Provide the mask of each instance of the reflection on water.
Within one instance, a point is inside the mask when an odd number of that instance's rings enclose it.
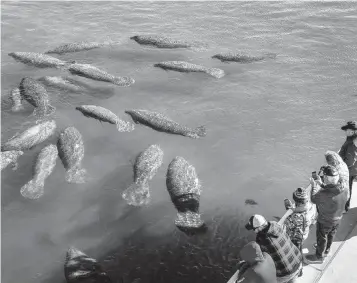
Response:
[[[37,155],[44,146],[58,142],[55,137],[21,156],[17,172],[7,168],[2,171],[2,282],[45,283],[62,283],[64,257],[69,246],[74,246],[102,262],[114,281],[135,282],[225,282],[235,269],[239,248],[245,241],[246,232],[238,228],[251,214],[260,213],[269,219],[283,214],[284,206],[279,202],[291,194],[293,188],[305,185],[312,171],[323,162],[323,154],[327,149],[336,150],[344,139],[339,127],[346,121],[356,118],[356,35],[356,4],[351,2],[322,3],[302,2],[218,2],[170,3],[88,2],[7,2],[2,5],[2,39],[1,132],[3,141],[28,128],[36,119],[30,116],[34,108],[26,103],[23,111],[13,113],[7,96],[24,78],[63,77],[80,86],[80,90],[46,85],[52,105],[56,107],[55,119],[59,130],[72,126],[77,128],[83,137],[85,151],[83,163],[91,179],[85,184],[66,184],[65,171],[60,161],[46,180],[43,197],[33,202],[21,198],[20,189],[31,178],[33,164]],[[176,156],[182,156],[194,164],[202,184],[200,212],[208,230],[198,235],[187,235],[174,225],[177,212],[166,189],[165,176],[169,162]],[[56,55],[60,60],[91,64],[116,76],[129,76],[135,79],[135,84],[126,88],[72,76],[66,70],[40,69],[16,62],[7,54],[11,52],[44,52],[66,43],[83,41],[102,42],[112,40],[118,44],[82,52]],[[96,105],[109,109],[120,118],[129,119],[124,110],[143,109],[160,113],[183,125],[205,125],[208,136],[197,140],[155,131],[140,124],[131,133],[120,133],[114,128],[85,117],[74,108],[82,104]],[[141,208],[129,207],[120,195],[133,181],[133,162],[139,151],[156,143],[164,152],[163,164],[150,184],[151,204]],[[141,46],[129,39],[135,34],[160,34],[190,41],[207,42],[206,50],[164,50]],[[203,74],[168,72],[152,67],[155,63],[175,60],[225,70],[226,76],[217,80]],[[215,53],[240,52],[252,56],[276,52],[277,58],[249,64],[225,63],[211,58]]]

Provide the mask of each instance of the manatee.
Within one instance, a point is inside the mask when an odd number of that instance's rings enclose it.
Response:
[[[166,177],[166,182],[167,190],[171,198],[172,202],[175,206],[178,212],[175,222],[176,226],[188,229],[198,229],[206,225],[201,219],[199,211],[201,188],[201,184],[198,178],[194,167],[190,164],[182,157],[177,156],[169,164]]]
[[[30,52],[12,52],[8,54],[8,55],[15,59],[15,60],[31,66],[35,66],[41,68],[58,68],[65,67],[74,62],[69,62],[63,61],[59,59],[45,54]]]
[[[33,177],[30,181],[21,188],[20,192],[23,197],[30,199],[37,199],[41,197],[44,193],[44,183],[46,179],[53,171],[55,167],[58,154],[57,148],[54,144],[50,144],[42,149],[38,155],[34,168]]]
[[[221,60],[223,62],[231,62],[246,63],[250,63],[260,61],[267,59],[275,59],[277,55],[278,54],[272,53],[268,53],[264,55],[260,56],[252,56],[236,53],[227,53],[223,54],[217,54],[211,57]]]
[[[111,44],[110,42],[105,42],[101,43],[97,42],[86,42],[82,41],[84,42],[78,42],[65,44],[48,51],[44,53],[47,54],[57,54],[61,55],[67,53],[71,53],[76,52],[85,51],[102,47]]]
[[[22,80],[19,87],[21,96],[33,106],[36,108],[32,114],[42,116],[49,115],[53,114],[56,108],[49,104],[49,97],[45,88],[41,83],[34,79],[25,76]]]
[[[136,82],[133,78],[127,77],[116,77],[106,72],[88,64],[80,64],[76,63],[69,66],[68,70],[71,74],[80,76],[99,81],[102,81],[112,83],[116,85],[126,87],[131,85]]]
[[[99,106],[91,105],[82,105],[75,108],[75,109],[80,111],[84,116],[94,118],[100,121],[109,122],[107,123],[115,124],[119,132],[129,132],[134,130],[134,124],[119,119],[119,117],[109,110],[105,108]]]
[[[74,83],[73,80],[67,79],[69,78],[64,78],[60,76],[45,76],[40,78],[37,80],[44,83],[47,85],[52,86],[66,90],[70,91],[79,92],[83,92],[88,91],[82,86],[80,86]]]
[[[158,145],[151,145],[137,156],[134,166],[134,183],[125,190],[122,194],[123,199],[126,200],[129,205],[138,206],[145,205],[150,202],[150,193],[148,181],[152,179],[158,170],[161,166],[163,162],[163,152]]]
[[[11,166],[13,170],[17,170],[18,166],[18,162],[17,161],[20,156],[23,155],[23,151],[12,150],[14,151],[9,151],[1,152],[1,171],[11,164]]]
[[[166,70],[171,70],[181,72],[199,72],[208,74],[216,78],[222,78],[225,74],[223,70],[216,68],[208,68],[203,66],[190,63],[182,61],[165,61],[167,62],[162,62],[154,64],[154,67],[158,67],[163,69]]]
[[[205,44],[196,42],[189,42],[166,37],[162,36],[148,35],[136,35],[131,37],[130,38],[130,39],[135,41],[139,44],[143,45],[147,45],[154,46],[160,48],[174,49],[175,48],[187,48],[205,46]]]
[[[126,110],[125,113],[129,114],[132,118],[135,123],[140,123],[161,132],[164,132],[186,136],[192,138],[198,138],[206,136],[206,129],[204,126],[200,126],[194,129],[189,128],[181,125],[160,113],[143,110]]]
[[[245,204],[250,205],[258,205],[258,203],[253,199],[246,199],[245,202]]]
[[[98,262],[84,253],[73,247],[70,247],[67,252],[64,267],[64,272],[67,283],[111,283],[111,280]]]
[[[65,180],[69,183],[84,183],[86,176],[86,170],[82,168],[81,162],[84,156],[84,146],[81,134],[75,127],[66,127],[60,134],[57,144],[59,156],[66,170]]]
[[[56,123],[53,119],[48,121],[42,122],[36,125],[29,128],[22,133],[18,134],[11,138],[11,139],[1,146],[1,151],[21,150],[22,151],[29,149],[31,149],[35,146],[45,141],[55,133],[56,127]]]
[[[15,88],[11,90],[10,95],[10,99],[12,103],[12,110],[13,112],[17,112],[23,110],[24,108],[22,101],[23,99],[21,95],[20,90],[19,88]]]

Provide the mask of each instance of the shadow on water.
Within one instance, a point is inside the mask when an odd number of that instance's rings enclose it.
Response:
[[[124,282],[132,282],[136,279],[140,278],[142,283],[146,282],[151,283],[169,282],[173,283],[186,281],[193,282],[226,282],[234,272],[239,261],[238,254],[240,247],[245,244],[248,240],[242,233],[241,229],[235,217],[225,217],[219,216],[214,218],[208,222],[208,229],[206,233],[192,236],[188,236],[181,232],[176,230],[167,235],[155,237],[145,234],[144,229],[139,230],[124,240],[122,246],[107,254],[103,259],[103,264],[105,269],[114,282],[120,282],[122,278]]]
[[[235,272],[239,261],[238,254],[240,248],[250,240],[247,236],[242,224],[236,220],[240,218],[236,214],[214,217],[208,222],[208,229],[206,233],[192,236],[188,236],[180,231],[172,223],[172,229],[168,233],[154,236],[147,231],[149,225],[145,225],[120,240],[111,242],[112,247],[102,257],[96,258],[103,267],[113,282],[126,282],[155,283],[168,282],[172,283],[193,282],[201,283],[208,282],[226,282]],[[59,268],[48,278],[41,283],[58,282],[65,282],[59,278],[64,278],[63,269]],[[83,251],[91,256],[99,253],[100,248]]]

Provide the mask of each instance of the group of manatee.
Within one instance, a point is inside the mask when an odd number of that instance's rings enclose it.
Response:
[[[18,87],[11,91],[12,111],[17,112],[23,110],[23,102],[26,101],[34,107],[33,115],[40,118],[35,125],[21,133],[17,134],[1,146],[1,171],[11,164],[13,169],[17,169],[17,159],[23,154],[25,150],[29,150],[53,136],[56,132],[56,121],[46,119],[55,112],[56,108],[52,106],[44,84],[53,85],[76,91],[81,91],[83,87],[70,78],[44,76],[40,80],[27,77],[23,78]],[[62,130],[59,135],[57,145],[50,144],[43,148],[38,155],[34,167],[33,178],[19,190],[24,198],[37,199],[44,194],[44,180],[52,173],[59,155],[66,171],[65,180],[70,183],[84,183],[86,179],[86,171],[81,165],[84,154],[84,144],[81,134],[75,127],[71,126]],[[182,157],[175,157],[169,164],[166,177],[166,184],[169,195],[178,212],[175,222],[176,226],[185,232],[205,229],[205,224],[201,219],[199,212],[199,203],[201,191],[201,185],[194,167]],[[57,68],[67,70],[72,74],[94,80],[107,82],[127,88],[136,82],[132,77],[120,77],[112,75],[89,64],[81,64],[74,61],[64,61],[47,54],[62,54],[93,49],[115,44],[115,42],[109,41],[104,43],[92,42],[85,42],[66,44],[44,53],[24,52],[13,52],[8,55],[25,64],[42,68]],[[163,150],[155,144],[148,147],[137,156],[134,166],[134,182],[121,195],[129,205],[139,206],[148,204],[150,200],[150,191],[148,182],[152,179],[163,163]],[[65,266],[65,277],[69,283],[78,281],[87,282],[111,282],[109,278],[96,261],[73,247],[68,250]],[[148,126],[155,130],[195,138],[206,137],[206,128],[202,126],[195,128],[191,128],[181,125],[160,113],[151,111],[134,109],[125,111],[132,119],[134,123]],[[81,105],[74,108],[85,116],[116,125],[118,132],[129,132],[134,130],[134,124],[120,119],[117,115],[104,107],[93,105]],[[137,35],[129,38],[140,44],[153,46],[159,48],[195,48],[203,46],[203,43],[190,42],[159,36]],[[210,68],[182,61],[168,61],[154,64],[154,67],[182,72],[199,72],[206,73],[216,78],[222,78],[225,74],[223,70],[216,68]],[[239,54],[229,53],[211,56],[224,62],[249,63],[277,57],[272,53],[256,57]]]

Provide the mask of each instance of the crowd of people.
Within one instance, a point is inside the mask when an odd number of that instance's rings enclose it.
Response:
[[[284,200],[285,208],[290,211],[279,222],[266,220],[263,216],[257,214],[250,217],[248,222],[245,226],[247,230],[253,230],[256,234],[256,240],[249,243],[242,248],[240,252],[241,261],[239,265],[239,273],[236,282],[253,283],[291,283],[296,282],[297,278],[303,275],[303,256],[302,247],[309,234],[310,226],[316,224],[316,252],[305,257],[305,263],[323,263],[330,251],[331,246],[343,215],[349,211],[352,192],[353,179],[357,179],[357,123],[352,120],[340,128],[346,133],[347,138],[339,152],[328,151],[325,153],[326,165],[322,166],[318,174],[314,171],[310,180],[310,188],[297,188],[293,193],[294,204],[288,199]]]

